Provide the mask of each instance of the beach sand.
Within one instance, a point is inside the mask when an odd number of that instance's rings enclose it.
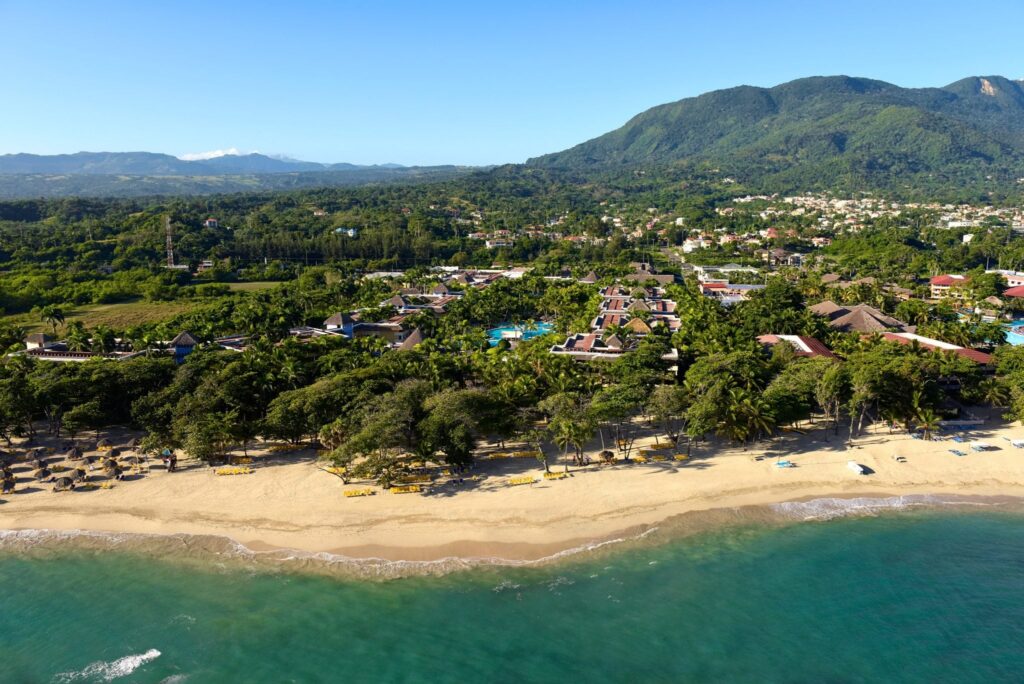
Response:
[[[970,432],[970,440],[982,440],[996,448],[980,453],[950,440],[923,441],[876,426],[848,447],[844,440],[818,428],[806,434],[789,433],[746,450],[713,442],[697,445],[690,460],[570,468],[569,478],[545,482],[542,467],[535,459],[486,460],[474,469],[477,479],[432,486],[423,494],[395,494],[379,491],[373,497],[345,498],[342,491],[368,486],[364,483],[343,484],[338,477],[322,470],[310,451],[258,456],[253,475],[216,476],[211,468],[179,461],[179,472],[167,473],[158,464],[138,479],[116,483],[113,489],[54,493],[48,484],[18,484],[25,491],[1,497],[0,530],[79,530],[120,533],[210,535],[230,538],[254,551],[288,549],[358,558],[418,561],[458,558],[538,559],[587,544],[637,534],[679,514],[833,497],[884,497],[908,495],[1024,496],[1024,450],[1013,447],[1007,439],[1024,439],[1024,426],[992,422],[990,426]],[[535,475],[534,485],[507,486],[509,476]],[[861,477],[846,467],[851,458],[874,471]],[[783,470],[775,465],[777,458],[791,459],[798,467]],[[968,453],[962,458],[948,452],[953,447]],[[894,461],[895,454],[906,457],[905,464]],[[561,462],[551,470],[564,471]]]

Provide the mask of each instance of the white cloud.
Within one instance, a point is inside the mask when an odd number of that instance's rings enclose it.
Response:
[[[226,156],[240,156],[246,154],[233,147],[231,148],[195,153],[189,153],[178,156],[179,158],[186,161],[205,160]]]

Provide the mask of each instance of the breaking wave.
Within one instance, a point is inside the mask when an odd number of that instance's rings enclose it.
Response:
[[[927,495],[908,495],[887,497],[856,497],[850,498],[832,497],[818,498],[805,501],[784,502],[770,505],[770,510],[790,519],[813,521],[829,520],[844,517],[869,515],[918,507],[969,506],[987,506],[1002,505],[1002,501],[982,500],[976,497],[966,497]]]
[[[129,675],[143,665],[159,657],[161,652],[155,649],[149,649],[145,653],[130,655],[108,662],[99,661],[86,666],[83,670],[61,673],[55,676],[54,681],[59,682],[72,682],[82,680],[87,680],[107,682]]]

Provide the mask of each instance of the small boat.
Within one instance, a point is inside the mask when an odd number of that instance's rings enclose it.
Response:
[[[781,468],[795,468],[796,464],[788,460],[776,461],[776,467]]]
[[[847,467],[854,472],[859,475],[867,475],[867,469],[862,465],[855,461],[851,460],[847,462]]]

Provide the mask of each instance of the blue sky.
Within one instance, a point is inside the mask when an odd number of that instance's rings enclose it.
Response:
[[[562,149],[615,128],[649,106],[740,84],[768,86],[803,76],[841,73],[877,78],[906,86],[939,86],[972,74],[1024,78],[1024,51],[1021,47],[1024,5],[1020,0],[963,2],[953,0],[866,2],[683,1],[501,2],[302,1],[105,1],[0,0],[0,153],[148,150],[179,155],[232,148],[320,161],[484,164],[522,161],[531,156]]]

